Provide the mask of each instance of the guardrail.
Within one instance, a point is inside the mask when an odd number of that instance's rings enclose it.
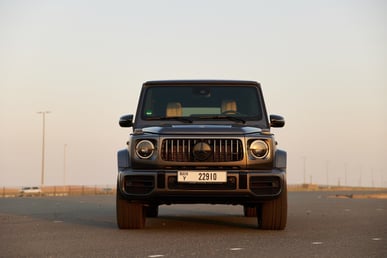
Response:
[[[387,191],[387,187],[371,187],[351,186],[340,186],[328,185],[308,184],[302,184],[296,185],[292,184],[294,185],[288,185],[288,189],[290,192],[307,191]]]
[[[19,197],[24,197],[47,196],[68,196],[91,195],[113,195],[116,191],[115,187],[109,186],[110,185],[105,186],[95,185],[96,186],[76,185],[72,186],[46,186],[41,188],[40,187],[38,191],[30,192],[27,191],[25,192],[22,191],[22,187],[3,187],[0,192],[0,197],[6,198]]]

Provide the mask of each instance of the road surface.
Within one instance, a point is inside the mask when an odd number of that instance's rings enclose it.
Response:
[[[22,198],[0,198],[0,257],[183,257],[387,257],[387,199],[366,199],[332,198],[338,193],[332,192],[290,192],[288,222],[286,231],[268,231],[256,229],[256,219],[242,217],[242,207],[221,205],[183,205],[161,206],[159,218],[147,219],[146,228],[142,230],[120,230],[116,228],[115,213],[115,196],[44,197]]]

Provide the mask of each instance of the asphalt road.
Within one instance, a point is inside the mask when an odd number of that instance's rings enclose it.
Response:
[[[289,199],[288,227],[283,231],[268,231],[256,229],[256,219],[242,217],[242,206],[206,205],[177,205],[160,207],[160,217],[147,220],[146,228],[142,230],[120,230],[116,228],[115,213],[115,196],[109,196],[10,198],[0,199],[0,257],[183,257],[387,257],[387,199],[350,199],[330,198],[335,192],[290,192]]]

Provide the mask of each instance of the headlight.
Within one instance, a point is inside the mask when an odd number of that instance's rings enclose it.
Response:
[[[265,141],[261,140],[256,140],[252,142],[250,146],[250,151],[251,155],[255,158],[262,159],[266,157],[268,155],[269,151],[269,147],[267,143]]]
[[[147,140],[140,140],[136,145],[136,153],[139,158],[143,159],[147,159],[151,157],[154,152],[155,146],[154,148],[154,144],[151,141]]]

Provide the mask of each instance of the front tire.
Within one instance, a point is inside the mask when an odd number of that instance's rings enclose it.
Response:
[[[145,212],[144,205],[140,203],[131,203],[126,200],[122,198],[121,194],[117,187],[116,202],[116,209],[117,225],[119,229],[141,229],[145,227]]]
[[[146,217],[154,218],[158,217],[159,211],[159,206],[157,205],[150,205],[146,207]]]
[[[245,218],[246,217],[257,217],[257,209],[254,205],[254,207],[250,207],[245,205],[243,208]]]
[[[257,207],[257,214],[258,226],[260,229],[273,230],[281,230],[285,229],[287,222],[287,188],[286,182],[279,197],[276,199],[266,202],[261,205]]]

